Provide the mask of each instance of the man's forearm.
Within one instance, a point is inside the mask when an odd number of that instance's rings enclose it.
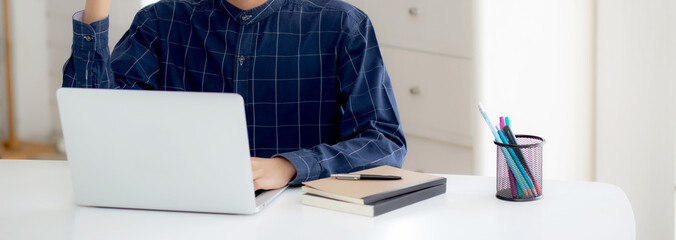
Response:
[[[107,17],[109,13],[110,7],[110,0],[87,0],[86,3],[83,19],[84,22],[88,24],[101,20]]]

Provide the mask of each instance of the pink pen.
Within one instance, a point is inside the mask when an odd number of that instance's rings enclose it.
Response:
[[[502,115],[499,119],[500,124],[499,127],[500,125],[500,130],[504,128],[506,124],[505,121],[505,119]]]
[[[515,178],[511,171],[510,170],[506,170],[508,171],[508,175],[510,180],[510,187],[512,195],[513,198],[515,199],[519,198],[518,195],[517,188],[515,182]]]

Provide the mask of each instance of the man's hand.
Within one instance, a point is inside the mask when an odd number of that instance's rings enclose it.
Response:
[[[254,184],[255,190],[263,189],[264,190],[275,189],[280,188],[285,186],[295,177],[297,172],[295,166],[288,160],[282,157],[268,158],[260,158],[252,157],[251,160]]]
[[[105,18],[109,15],[110,5],[110,0],[87,0],[86,3],[83,19],[83,22],[89,24],[101,20]]]

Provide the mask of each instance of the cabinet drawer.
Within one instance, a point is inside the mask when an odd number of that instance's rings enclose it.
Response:
[[[371,17],[380,44],[419,50],[446,55],[473,58],[473,4],[471,0],[366,0],[366,6],[367,14]]]
[[[391,78],[405,134],[411,134],[468,147],[472,147],[471,130],[471,114],[475,113],[470,107],[475,96],[474,92],[472,62],[467,60],[415,52],[387,47],[381,47],[386,67]]]
[[[403,167],[404,169],[421,172],[451,174],[458,174],[469,175],[474,174],[474,160],[472,148],[461,147],[413,136],[407,136],[408,145],[407,154]]]

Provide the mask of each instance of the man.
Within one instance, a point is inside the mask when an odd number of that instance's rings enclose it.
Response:
[[[176,0],[162,1],[144,8],[138,12],[131,26],[110,54],[107,46],[108,14],[111,0],[87,0],[85,10],[74,15],[74,39],[71,57],[65,65],[63,87],[110,88],[178,91],[233,92],[243,96],[246,111],[255,189],[272,189],[329,176],[334,173],[355,171],[381,165],[401,166],[406,152],[406,145],[390,81],[383,63],[370,20],[363,12],[348,4],[337,0]]]

